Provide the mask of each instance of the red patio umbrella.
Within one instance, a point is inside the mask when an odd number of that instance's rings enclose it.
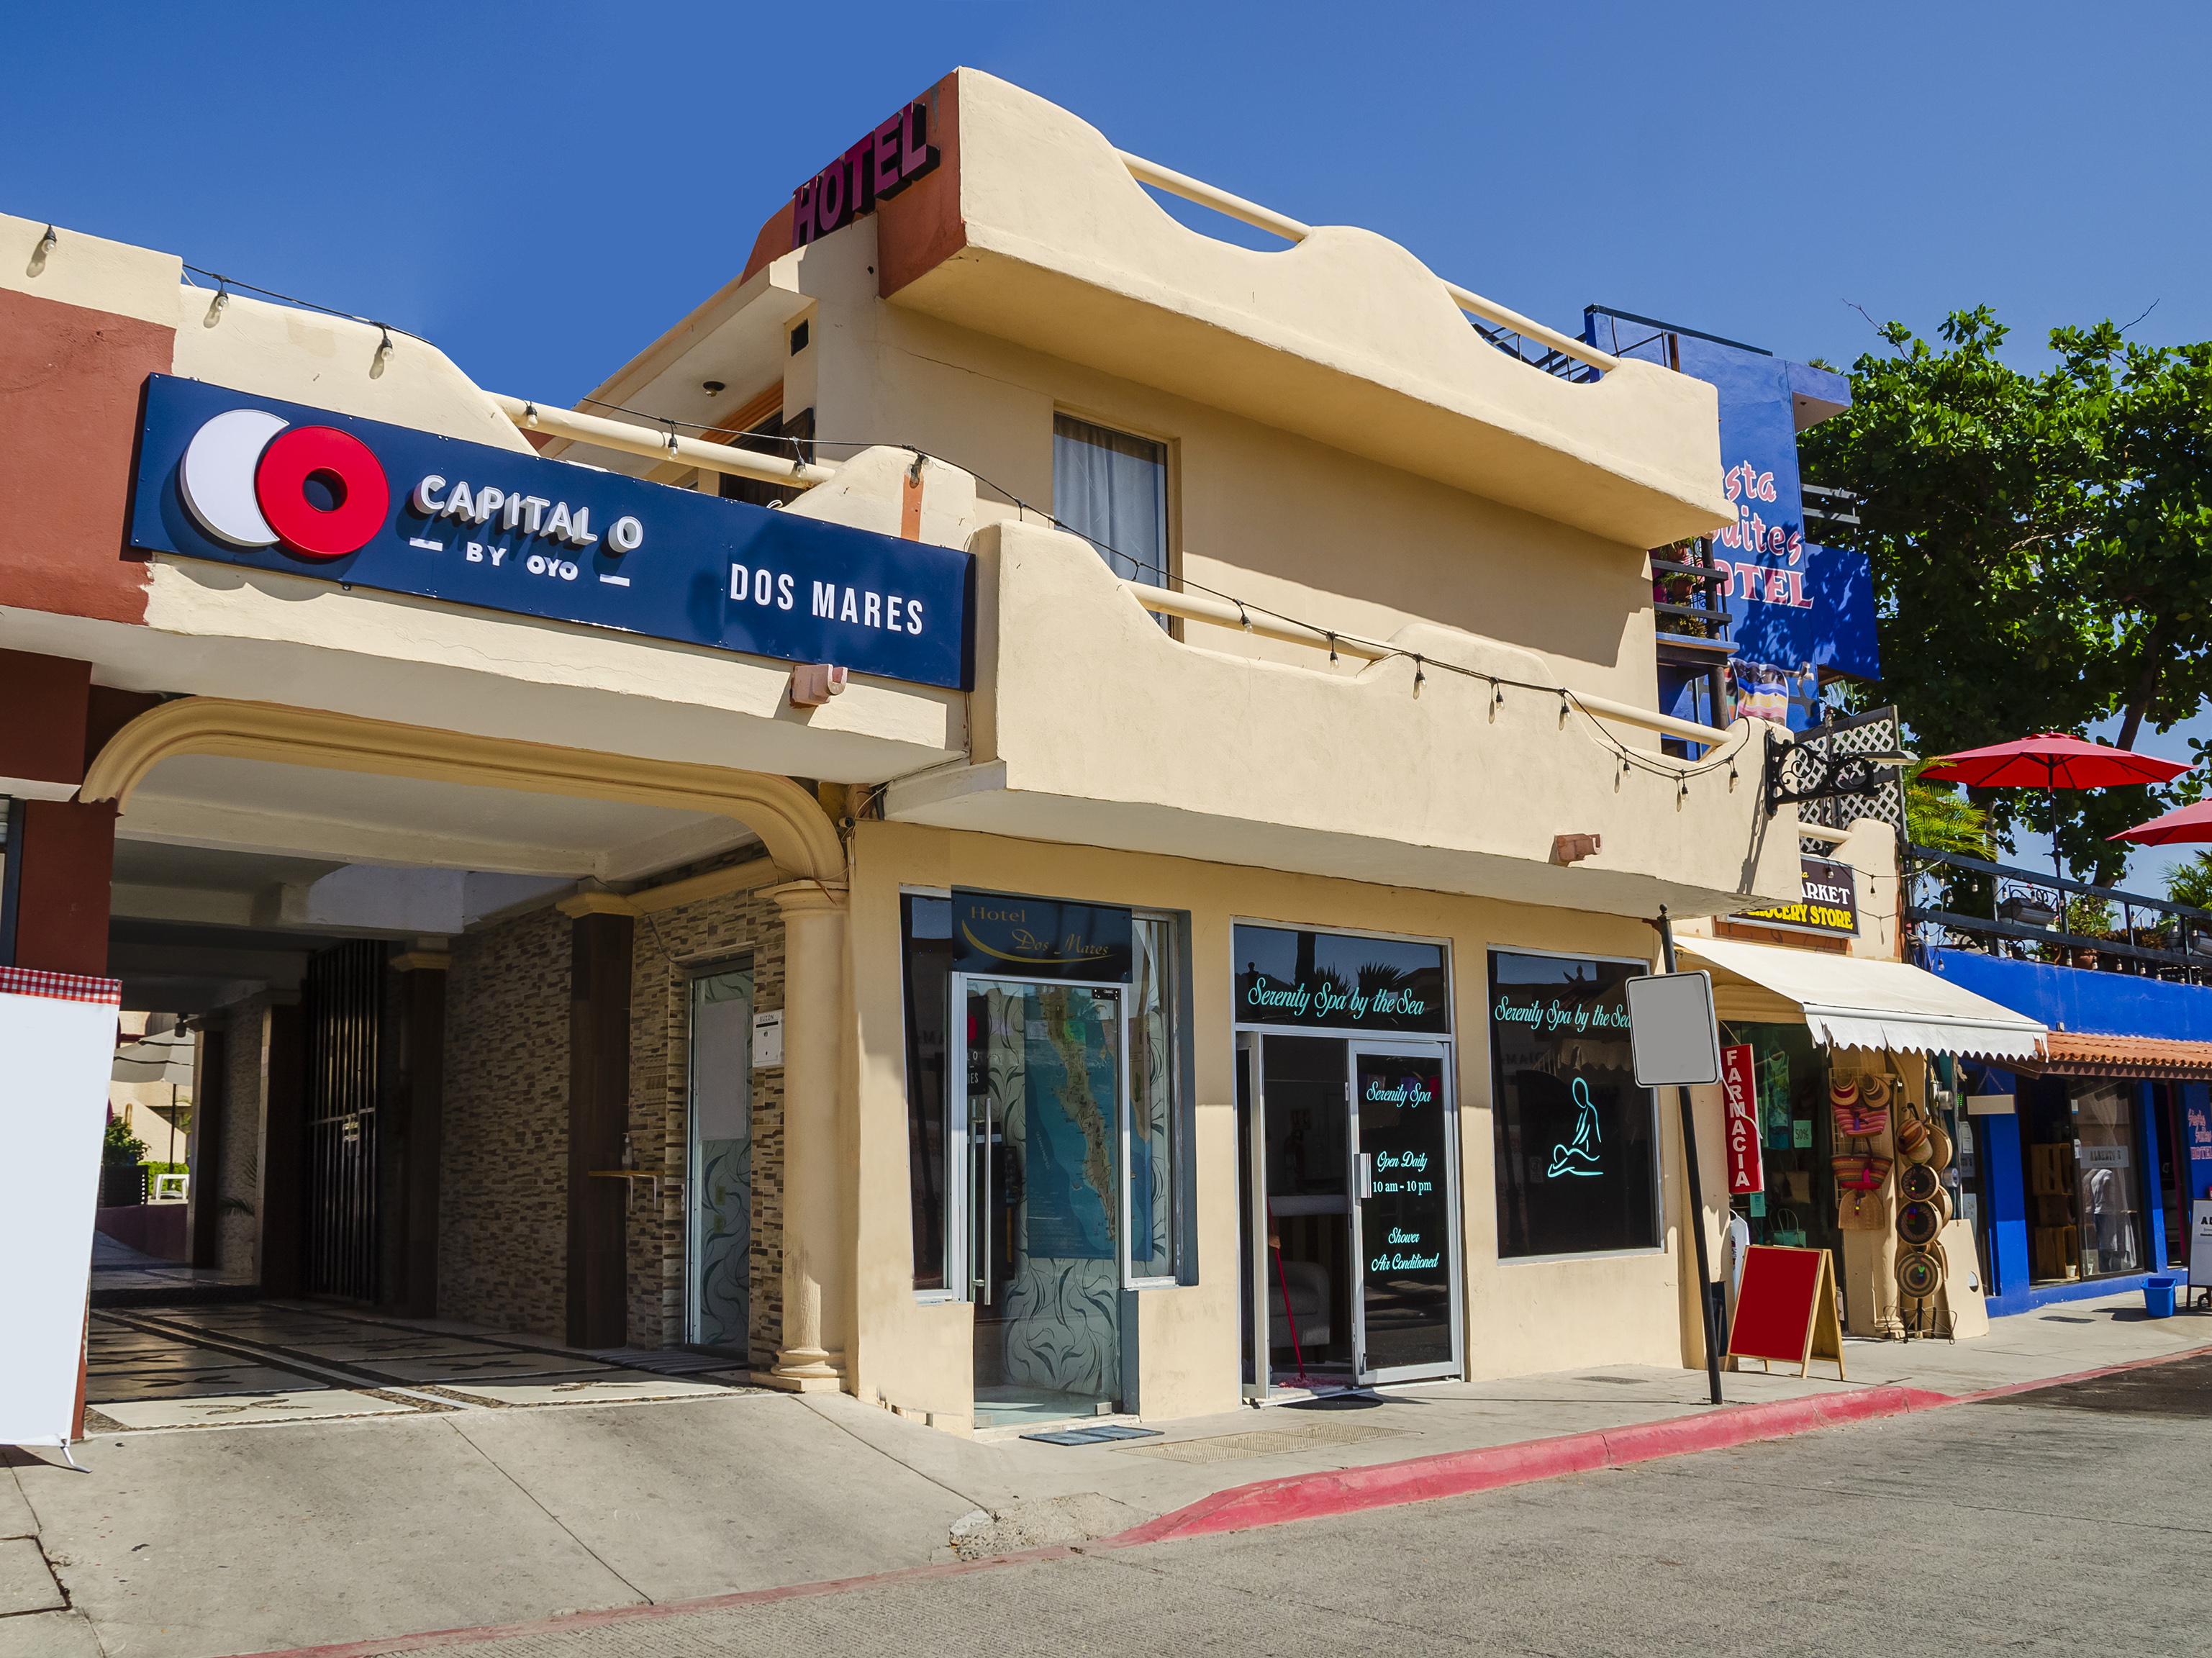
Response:
[[[1920,774],[1924,780],[1961,783],[1969,786],[2043,788],[2051,797],[2054,872],[2063,879],[2057,841],[2057,790],[2163,783],[2193,768],[2191,765],[2058,733],[2044,733],[2012,742],[1941,756]]]
[[[2207,800],[2178,809],[2115,834],[2109,839],[2147,845],[2162,845],[2184,842],[2212,841],[2212,800]]]

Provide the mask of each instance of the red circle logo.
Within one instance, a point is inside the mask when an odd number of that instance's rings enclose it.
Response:
[[[335,558],[356,551],[377,532],[390,509],[390,489],[382,467],[368,446],[349,434],[327,427],[294,427],[277,434],[263,454],[254,478],[255,498],[270,527],[293,551],[313,558]]]

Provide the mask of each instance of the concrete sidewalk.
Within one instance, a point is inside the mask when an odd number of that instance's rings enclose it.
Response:
[[[2121,1364],[2161,1359],[2212,1345],[2212,1314],[2149,1321],[2135,1297],[2073,1304],[1999,1322],[1974,1343],[1848,1344],[1849,1382],[1746,1373],[1725,1378],[1729,1406],[1714,1411],[1698,1372],[1626,1369],[1405,1389],[1384,1397],[1176,1422],[1158,1438],[1073,1448],[951,1437],[841,1395],[732,1394],[662,1402],[466,1412],[103,1436],[78,1449],[88,1475],[18,1451],[0,1494],[0,1532],[35,1530],[38,1551],[0,1540],[0,1594],[29,1597],[0,1603],[0,1658],[19,1654],[229,1655],[536,1621],[569,1611],[639,1606],[857,1577],[1191,1524],[1231,1525],[1438,1494],[1437,1472],[1490,1469],[1487,1448],[1510,1446],[1517,1479],[1545,1472],[1544,1450],[1640,1435],[1638,1455],[1818,1424],[1820,1412],[1887,1412]],[[65,1591],[68,1610],[37,1610]]]

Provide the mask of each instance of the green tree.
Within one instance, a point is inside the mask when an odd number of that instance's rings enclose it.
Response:
[[[143,1140],[135,1136],[124,1119],[111,1110],[103,1138],[102,1159],[104,1164],[133,1165],[144,1160],[148,1148]]]
[[[2187,862],[2176,865],[2166,873],[2166,884],[2167,896],[2176,902],[2203,909],[2212,909],[2212,855],[2198,852]]]
[[[1852,367],[1854,407],[1805,434],[1807,476],[1860,495],[1853,544],[1869,556],[1888,698],[1894,699],[1921,751],[1936,754],[2119,717],[2124,747],[2197,711],[2212,686],[2212,346],[2135,346],[2111,323],[2052,332],[2053,365],[2032,374],[2002,360],[2008,331],[1987,307],[1951,314],[1931,344],[1899,322],[1881,330],[1887,350],[1864,354]],[[2149,790],[2061,793],[2057,803],[2061,847],[2074,870],[2110,880],[2124,867],[2124,852],[2105,837],[2157,809]],[[2039,792],[1973,791],[1993,832],[2050,833],[2051,806]]]
[[[1923,761],[1908,774],[1905,798],[1908,837],[1914,845],[1987,859],[1992,854],[1987,813],[1951,786],[1923,781],[1918,774],[1929,762]]]

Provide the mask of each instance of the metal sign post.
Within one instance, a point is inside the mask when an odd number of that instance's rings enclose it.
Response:
[[[1665,975],[1632,980],[1627,986],[1632,1048],[1638,1085],[1677,1088],[1695,1252],[1698,1287],[1711,1403],[1723,1403],[1719,1336],[1714,1308],[1696,1132],[1690,1087],[1719,1082],[1721,1061],[1710,976],[1704,973],[1678,974],[1671,924],[1663,905],[1656,924],[1661,937]]]

